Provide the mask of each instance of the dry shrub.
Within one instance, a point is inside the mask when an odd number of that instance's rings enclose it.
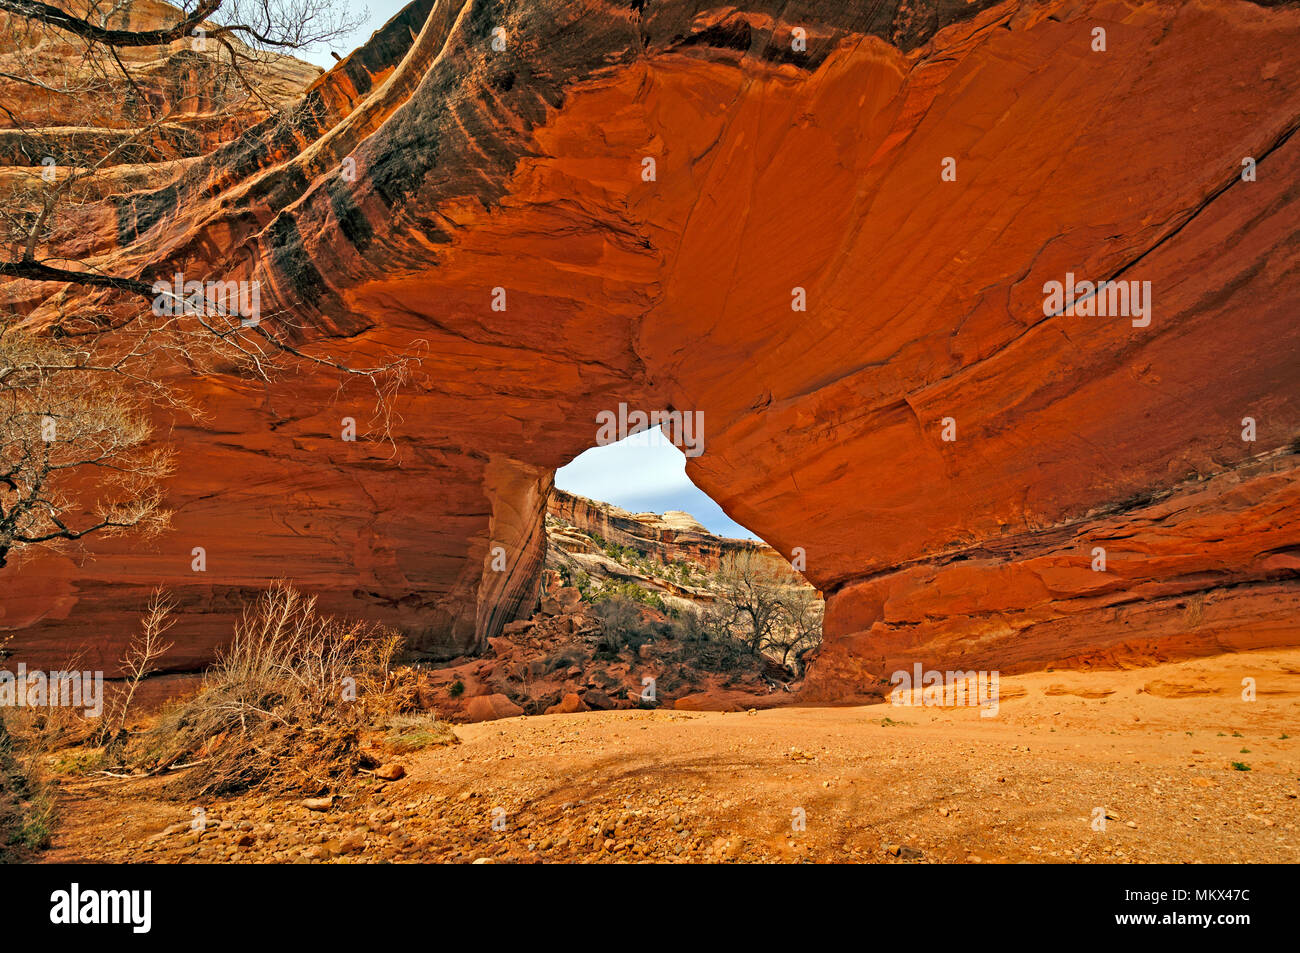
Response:
[[[3,721],[0,717],[0,863],[27,861],[33,852],[48,846],[55,818],[54,799],[47,783],[40,778],[34,758],[17,751]]]
[[[126,725],[136,693],[142,680],[155,671],[157,662],[172,648],[173,642],[163,642],[162,637],[175,623],[172,612],[176,603],[161,586],[154,590],[142,620],[140,633],[132,639],[125,654],[120,661],[125,676],[125,683],[115,699],[108,703],[93,741],[106,749],[105,754],[117,752],[128,740]]]
[[[387,733],[382,740],[382,747],[387,753],[395,755],[407,754],[430,747],[459,743],[459,740],[449,726],[430,714],[398,714],[389,719]]]
[[[79,709],[56,705],[37,707],[15,707],[7,712],[7,727],[13,744],[26,755],[43,755],[83,744],[94,729],[94,723],[84,718]],[[81,673],[83,664],[82,656],[78,653],[60,667],[62,672]]]
[[[363,731],[383,722],[411,702],[405,679],[396,677],[390,665],[401,644],[401,637],[379,626],[317,614],[314,597],[307,597],[286,583],[278,583],[246,611],[237,626],[233,643],[206,674],[199,692],[163,713],[136,762],[148,771],[194,764],[174,782],[186,794],[227,794],[259,786],[272,791],[326,792],[357,771]]]

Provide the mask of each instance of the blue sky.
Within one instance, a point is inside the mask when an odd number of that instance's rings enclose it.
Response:
[[[590,498],[611,503],[631,512],[679,510],[689,513],[714,534],[735,538],[756,538],[753,533],[731,520],[714,501],[692,483],[685,473],[685,455],[656,428],[606,446],[589,449],[556,472],[555,483],[561,489]]]
[[[330,54],[330,47],[343,58],[365,43],[374,32],[406,6],[409,0],[370,0],[365,4],[348,5],[350,10],[367,9],[370,15],[357,29],[347,36],[337,39],[329,46],[309,47],[292,52],[295,56],[326,69],[331,68],[336,62]]]

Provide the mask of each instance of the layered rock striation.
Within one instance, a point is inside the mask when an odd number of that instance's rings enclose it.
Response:
[[[605,542],[637,551],[645,557],[661,563],[689,562],[711,573],[719,571],[728,559],[742,558],[750,554],[761,562],[765,570],[794,577],[789,564],[765,544],[759,541],[722,537],[712,534],[690,514],[682,511],[631,513],[611,504],[589,499],[557,488],[551,493],[546,512],[555,524],[548,535],[550,548],[573,552],[594,552]]]
[[[804,697],[837,701],[872,695],[895,666],[1022,669],[1141,661],[1295,642],[1300,636],[1298,549],[1300,217],[1300,10],[1294,3],[909,0],[854,4],[749,0],[737,6],[421,0],[305,92],[290,137],[256,129],[191,163],[163,188],[112,195],[84,212],[76,252],[104,270],[150,278],[183,269],[261,281],[264,311],[307,353],[360,363],[411,353],[420,359],[389,408],[387,441],[341,440],[342,418],[375,424],[374,393],[311,367],[266,386],[235,374],[170,371],[205,414],[168,432],[182,450],[168,493],[175,530],[152,546],[108,540],[4,569],[4,618],[17,650],[52,664],[73,647],[110,667],[133,614],[160,582],[182,600],[175,666],[210,657],[241,598],[283,575],[318,593],[328,608],[400,625],[417,648],[450,655],[474,649],[535,606],[552,472],[595,443],[597,413],[628,406],[703,413],[705,452],[688,463],[690,479],[782,554],[805,550],[807,578],[827,596],[826,646],[809,675]],[[1150,283],[1145,316],[1045,309],[1045,287],[1068,278]],[[47,283],[11,282],[0,293],[39,323],[67,298]],[[207,547],[207,572],[191,572],[193,546]],[[104,308],[136,306],[105,293]]]

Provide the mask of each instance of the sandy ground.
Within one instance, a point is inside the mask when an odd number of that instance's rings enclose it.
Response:
[[[297,802],[248,797],[198,806],[161,798],[159,781],[77,780],[62,786],[63,824],[45,861],[174,862],[531,862],[542,861],[913,862],[1298,862],[1300,851],[1300,649],[1233,655],[1127,671],[1041,673],[1002,680],[999,714],[984,719],[977,709],[908,707],[788,708],[736,713],[630,711],[520,718],[456,727],[462,743],[407,755],[407,778],[360,791],[320,813]],[[202,836],[189,831],[194,808],[205,811]],[[1256,700],[1242,700],[1242,678],[1256,679]]]

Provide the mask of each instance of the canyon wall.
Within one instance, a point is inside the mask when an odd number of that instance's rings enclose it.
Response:
[[[567,583],[584,590],[629,583],[648,593],[657,593],[671,608],[691,610],[714,605],[725,579],[739,577],[790,596],[795,601],[820,602],[818,593],[781,555],[761,541],[715,536],[684,511],[630,513],[616,506],[556,489],[552,492],[547,508],[547,568],[556,570]]]
[[[304,352],[362,366],[413,353],[420,361],[382,415],[372,390],[311,365],[265,385],[235,374],[170,369],[204,416],[159,422],[181,452],[168,492],[175,528],[159,541],[95,540],[82,550],[30,555],[0,572],[12,651],[54,665],[74,649],[110,668],[151,588],[163,583],[182,601],[172,665],[198,665],[226,637],[237,602],[279,576],[319,593],[326,608],[394,623],[430,655],[471,651],[534,604],[551,473],[596,442],[596,413],[629,406],[703,412],[705,453],[688,461],[690,479],[782,554],[806,550],[808,579],[827,595],[826,643],[807,680],[805,698],[830,701],[869,696],[896,667],[1025,669],[1141,661],[1300,641],[1300,321],[1300,138],[1300,11],[1295,4],[1089,0],[687,3],[428,0],[416,4],[307,91],[290,137],[256,130],[193,163],[163,189],[114,196],[85,211],[75,252],[100,269],[151,278],[177,270],[261,281],[264,315]],[[1044,309],[1044,286],[1067,277],[1151,282],[1149,320]],[[0,296],[39,323],[74,299],[117,310],[139,303],[31,282],[8,282]],[[344,417],[375,439],[342,440]],[[490,568],[494,546],[510,554],[506,573]],[[206,547],[206,571],[191,571],[194,546]]]
[[[613,505],[555,489],[548,502],[547,513],[563,526],[569,526],[588,536],[593,535],[618,546],[630,548],[661,562],[689,561],[714,574],[728,558],[755,558],[767,573],[793,575],[790,565],[778,554],[760,541],[727,538],[713,535],[691,515],[682,511],[671,511],[664,513],[631,513]]]

